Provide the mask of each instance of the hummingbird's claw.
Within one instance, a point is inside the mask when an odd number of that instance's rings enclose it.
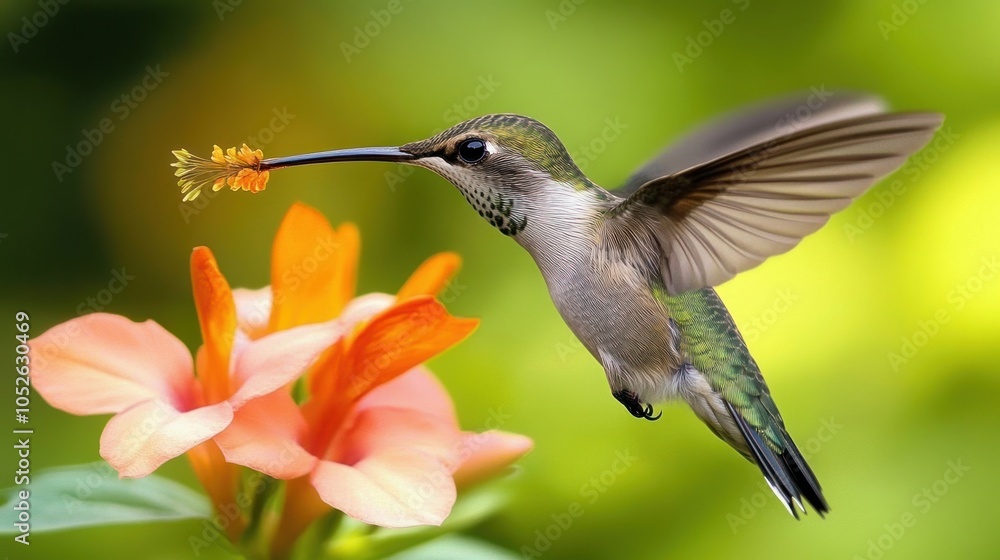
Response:
[[[623,404],[630,414],[637,418],[641,418],[654,421],[660,418],[663,412],[653,415],[654,410],[651,404],[647,404],[643,405],[636,394],[629,390],[622,390],[612,393],[614,397]]]
[[[653,414],[654,410],[651,404],[647,404],[644,410],[644,414],[642,417],[650,421],[654,421],[660,418],[662,414],[662,411],[654,416]]]

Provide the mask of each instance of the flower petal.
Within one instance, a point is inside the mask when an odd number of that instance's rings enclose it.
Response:
[[[32,384],[50,405],[75,415],[116,413],[149,399],[161,399],[178,408],[187,408],[195,405],[196,393],[191,355],[182,342],[153,321],[137,323],[118,315],[98,313],[73,319],[49,329],[31,343]]]
[[[371,390],[435,356],[468,336],[479,323],[477,319],[462,319],[451,316],[440,303],[425,295],[404,301],[372,318],[350,341],[350,347],[334,371],[344,372],[348,374],[339,379],[344,399],[350,402]]]
[[[233,411],[229,403],[223,402],[182,413],[162,400],[149,400],[118,414],[109,421],[102,434],[100,442],[101,456],[118,471],[121,477],[140,477],[148,475],[165,462],[182,454],[219,433],[232,421]]]
[[[242,331],[251,339],[256,339],[264,336],[267,332],[272,303],[270,285],[256,290],[252,290],[244,288],[237,288],[232,291],[236,309],[238,329]]]
[[[422,295],[437,296],[455,274],[461,265],[461,259],[456,253],[444,252],[432,256],[423,262],[411,275],[396,295],[400,301],[413,297]]]
[[[213,162],[224,165],[227,163],[222,149],[219,145],[213,145],[213,149],[211,159]]]
[[[336,394],[339,375],[335,365],[341,362],[345,345],[343,340],[320,357],[308,376],[309,394],[321,396],[306,403],[307,417],[314,418],[318,415],[328,416],[328,423],[337,421],[329,417],[331,413],[342,417],[347,411],[348,403],[343,400],[343,395]],[[337,320],[347,329],[353,329],[357,324],[367,320],[392,306],[396,297],[387,294],[372,293],[353,299],[345,308]],[[338,412],[333,410],[337,408],[343,409]]]
[[[325,350],[342,337],[345,329],[337,320],[324,323],[302,326],[271,334],[255,341],[249,342],[237,356],[232,380],[237,388],[229,400],[237,409],[250,400],[269,394],[296,380],[316,359]]]
[[[230,287],[220,270],[211,250],[206,247],[195,247],[191,257],[191,272],[193,292],[204,344],[204,360],[199,360],[199,368],[198,375],[204,389],[207,402],[213,404],[230,397],[231,391],[229,384],[229,361],[233,346],[237,323],[235,305]]]
[[[443,385],[426,367],[419,366],[366,394],[356,405],[356,413],[383,407],[415,410],[431,416],[435,416],[458,429],[452,400]],[[454,477],[459,487],[471,485],[494,476],[527,452],[533,447],[533,441],[526,436],[494,430],[482,433],[464,432],[455,449]]]
[[[322,460],[311,476],[311,481],[323,501],[346,514],[367,524],[385,527],[409,527],[423,525],[440,525],[447,518],[456,499],[455,485],[448,470],[437,460],[417,454],[399,453],[385,454],[377,459],[353,467]]]
[[[481,433],[466,432],[459,446],[459,464],[454,474],[456,484],[462,487],[469,486],[492,477],[532,449],[534,442],[529,438],[523,435],[493,430]]]
[[[298,443],[308,428],[292,396],[283,391],[276,391],[268,395],[251,401],[237,411],[232,422],[215,440],[227,461],[248,467],[278,479],[290,479],[305,475],[315,467],[317,460]]]
[[[418,366],[374,389],[361,398],[355,407],[358,412],[373,408],[388,407],[400,409],[409,409],[440,418],[441,420],[452,423],[457,431],[458,426],[453,402],[446,389],[436,377],[424,366]]]
[[[349,327],[353,326],[362,321],[368,320],[373,316],[391,307],[396,302],[396,297],[392,295],[381,293],[370,293],[354,298],[344,309],[338,319]]]
[[[344,224],[336,232],[318,210],[297,202],[287,213],[280,226],[272,248],[271,282],[274,301],[268,330],[273,332],[304,324],[324,322],[336,318],[354,294],[360,242],[358,230],[351,224]]]
[[[456,492],[449,465],[455,461],[459,433],[450,425],[437,418],[411,410],[387,408],[378,408],[359,412],[349,430],[342,434],[339,442],[313,472],[311,481],[324,502],[366,523],[387,527],[403,527],[419,525],[438,525],[448,516],[455,500]]]

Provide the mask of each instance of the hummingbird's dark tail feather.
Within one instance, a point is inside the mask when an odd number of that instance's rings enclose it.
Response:
[[[829,512],[829,507],[822,493],[818,480],[790,437],[786,435],[785,442],[786,448],[780,457],[790,473],[794,481],[807,501],[817,512],[822,517]]]
[[[768,446],[758,432],[754,430],[738,411],[730,403],[726,402],[726,407],[744,438],[750,451],[753,461],[757,464],[771,489],[791,514],[798,520],[798,510],[807,513],[802,503],[802,497],[822,516],[830,510],[822,495],[818,481],[794,444],[789,437],[785,436],[785,450],[778,455]]]

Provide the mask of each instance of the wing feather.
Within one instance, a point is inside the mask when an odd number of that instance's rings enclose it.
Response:
[[[634,212],[638,207],[651,208],[658,224],[654,226],[663,251],[661,269],[668,292],[672,294],[717,285],[773,256],[791,249],[805,236],[821,228],[833,213],[844,208],[882,177],[898,168],[910,155],[925,145],[940,125],[942,116],[932,113],[878,113],[868,104],[859,116],[838,120],[825,120],[818,125],[768,139],[674,173],[648,180],[607,213],[611,218],[626,219],[636,215],[649,216],[651,212]]]
[[[642,185],[655,178],[673,174],[703,162],[810,127],[869,114],[884,113],[886,108],[882,100],[873,96],[849,92],[826,92],[821,89],[787,98],[759,103],[723,116],[684,136],[634,173],[616,193],[623,198]]]

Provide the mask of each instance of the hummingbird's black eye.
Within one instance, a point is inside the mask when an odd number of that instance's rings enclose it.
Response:
[[[478,162],[484,158],[487,152],[485,142],[477,138],[472,138],[461,142],[458,148],[458,153],[463,162],[468,163],[474,163]]]

